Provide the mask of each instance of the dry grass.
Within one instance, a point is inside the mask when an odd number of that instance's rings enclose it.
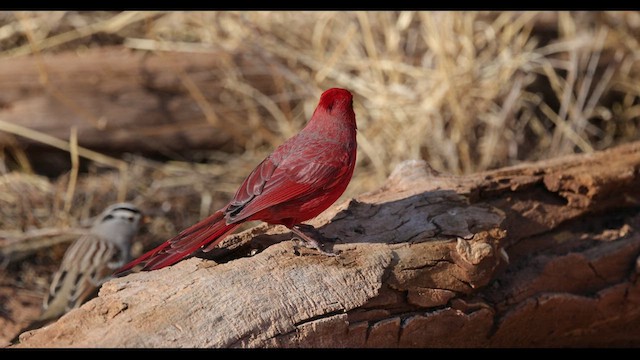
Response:
[[[243,164],[234,168],[209,156],[210,167],[223,166],[220,176],[213,176],[217,189],[224,188],[230,193],[256,162],[281,142],[299,130],[308,119],[322,90],[335,86],[348,88],[355,94],[359,131],[358,167],[347,196],[377,188],[399,161],[416,158],[426,159],[436,170],[459,174],[575,152],[588,152],[640,138],[640,66],[640,46],[637,40],[640,29],[640,14],[636,12],[193,12],[68,12],[0,12],[0,58],[39,56],[46,52],[81,51],[89,47],[119,45],[137,51],[167,51],[241,54],[258,60],[263,65],[252,70],[238,66],[233,57],[222,59],[216,74],[224,90],[213,104],[184,72],[177,75],[210,124],[227,129],[246,153],[233,155]],[[125,175],[128,164],[55,139],[0,123],[0,130],[35,139],[69,151],[72,158],[87,157],[101,165],[115,168]],[[231,105],[243,113],[244,123],[229,122],[214,109]],[[258,76],[268,77],[274,85],[274,93],[264,93],[247,79]],[[118,201],[128,197],[136,186],[122,175],[118,187]],[[67,183],[64,209],[67,214],[73,199],[75,175]],[[28,170],[28,159],[20,149],[11,148],[23,165]],[[49,86],[46,70],[40,69],[43,86]],[[99,126],[99,113],[86,118]],[[73,108],[73,99],[59,99]],[[189,170],[192,164],[182,163],[183,168]],[[189,186],[203,188],[192,181]]]

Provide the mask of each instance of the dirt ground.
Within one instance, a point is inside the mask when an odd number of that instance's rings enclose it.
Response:
[[[56,271],[57,265],[53,263],[45,264],[40,264],[34,261],[25,261],[13,269],[9,268],[4,270],[0,284],[0,304],[2,304],[2,308],[0,308],[0,343],[5,343],[12,339],[23,328],[28,325],[31,321],[39,316],[42,303],[52,273]],[[25,274],[31,275],[26,279]]]

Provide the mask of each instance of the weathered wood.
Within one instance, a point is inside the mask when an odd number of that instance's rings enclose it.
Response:
[[[229,63],[239,68],[251,68],[247,80],[261,90],[268,90],[272,84],[266,74],[261,74],[257,60],[222,52],[184,54],[177,52],[143,52],[119,48],[107,47],[76,52],[46,53],[36,57],[0,59],[0,119],[65,140],[69,139],[71,126],[77,127],[79,145],[106,153],[125,152],[172,154],[195,149],[218,149],[238,137],[248,137],[237,124],[246,120],[246,106],[219,100],[228,90],[221,79],[221,72],[229,71]],[[28,145],[30,150],[41,148],[42,144],[26,138],[17,138],[18,143]],[[15,141],[7,134],[0,132],[0,146],[14,145]]]
[[[338,238],[332,249],[340,254],[330,258],[298,245],[282,227],[260,226],[228,238],[223,244],[231,249],[208,254],[217,261],[192,258],[162,270],[134,274],[105,283],[97,297],[49,326],[23,335],[20,347],[423,347],[640,346],[640,339],[640,142],[593,154],[571,156],[462,177],[438,175],[420,160],[403,163],[379,190],[356,197],[329,210],[311,222],[326,236]]]

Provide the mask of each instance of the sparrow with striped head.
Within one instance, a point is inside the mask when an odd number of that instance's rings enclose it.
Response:
[[[52,280],[43,302],[42,312],[39,318],[20,331],[20,333],[40,327],[60,317],[70,310],[78,307],[96,295],[100,286],[112,277],[113,272],[131,259],[130,251],[132,242],[140,227],[143,217],[142,213],[135,205],[128,203],[117,203],[106,208],[97,218],[88,233],[75,240],[67,249],[60,265]]]

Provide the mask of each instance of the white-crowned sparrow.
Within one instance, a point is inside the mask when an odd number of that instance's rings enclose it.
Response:
[[[97,218],[88,233],[75,240],[67,249],[58,270],[54,275],[48,292],[45,296],[43,304],[42,312],[39,318],[20,331],[18,335],[26,331],[37,328],[61,316],[72,309],[78,307],[97,294],[98,287],[111,278],[113,271],[130,260],[130,254],[131,242],[139,229],[143,215],[137,207],[129,203],[117,203],[106,208]]]
[[[130,250],[132,240],[138,231],[143,215],[137,207],[129,203],[119,203],[110,206],[101,213],[87,235],[82,236],[73,242],[66,251],[61,264],[53,278],[48,292],[45,297],[43,305],[43,312],[39,319],[44,320],[52,319],[60,316],[72,309],[78,307],[97,291],[100,286],[110,278],[112,272],[130,260]]]

